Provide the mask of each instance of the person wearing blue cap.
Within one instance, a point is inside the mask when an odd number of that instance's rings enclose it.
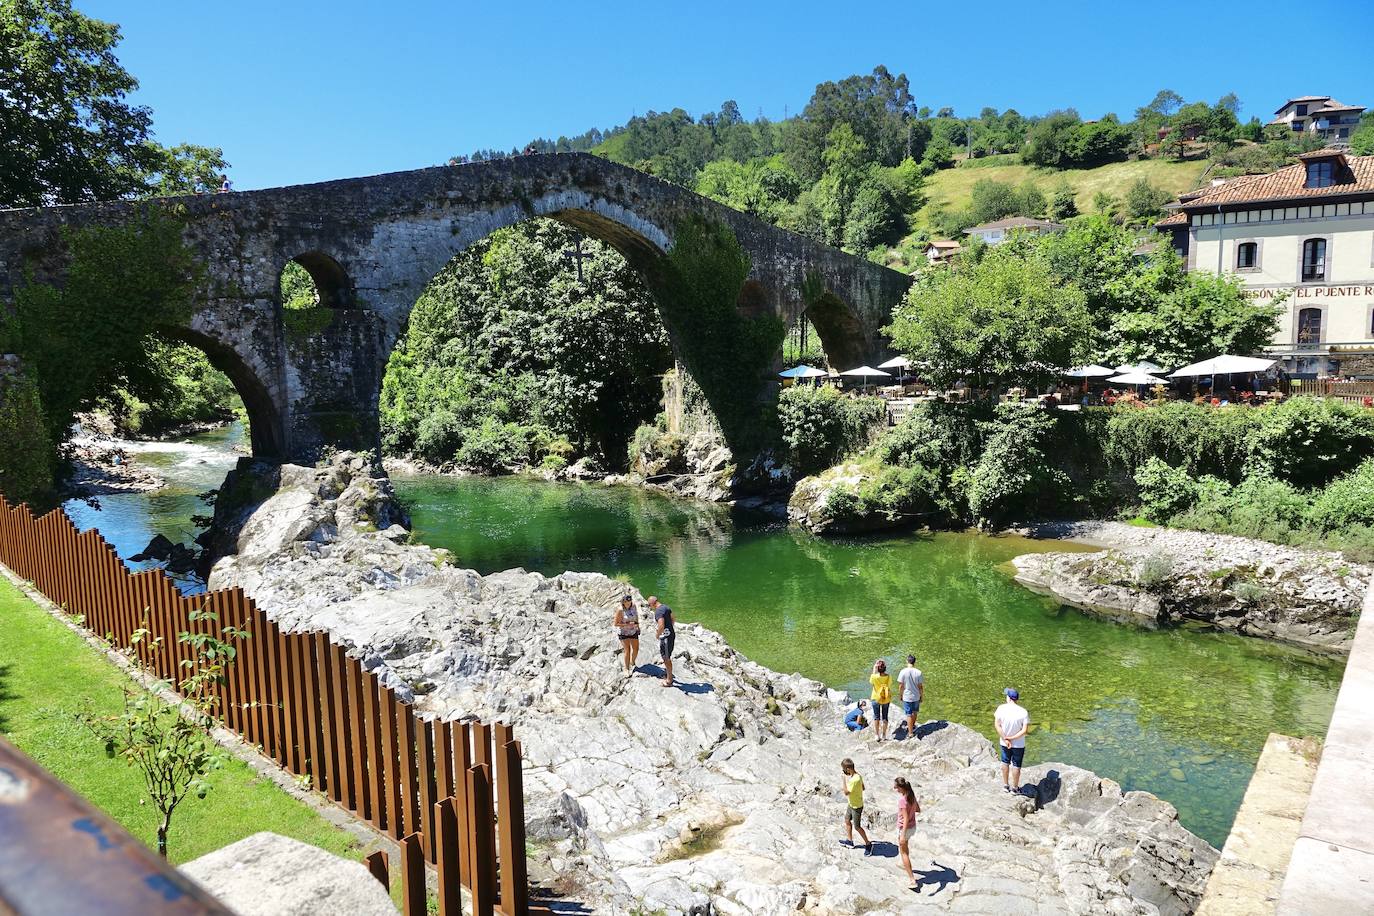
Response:
[[[1017,689],[1008,687],[1004,691],[1007,700],[996,709],[994,720],[999,739],[1004,791],[1020,793],[1020,773],[1023,761],[1026,736],[1030,722],[1028,711],[1019,704],[1019,693]]]

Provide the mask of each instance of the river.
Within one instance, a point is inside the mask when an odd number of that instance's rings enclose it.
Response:
[[[410,507],[419,540],[452,550],[461,564],[485,573],[516,566],[551,574],[574,568],[621,577],[672,605],[681,619],[717,629],[740,651],[772,669],[803,674],[865,696],[868,672],[879,655],[896,667],[910,650],[927,679],[922,719],[945,718],[991,732],[991,716],[1005,686],[1017,686],[1036,724],[1028,743],[1028,762],[1061,761],[1096,771],[1131,789],[1149,790],[1177,806],[1184,824],[1218,847],[1223,843],[1268,732],[1322,736],[1330,718],[1344,663],[1259,640],[1191,629],[1151,631],[1096,619],[1029,592],[1011,581],[1005,564],[1016,554],[1064,545],[959,532],[823,540],[762,518],[623,487],[547,483],[520,478],[397,477],[396,488]],[[80,528],[99,526],[124,557],[139,551],[156,530],[181,540],[192,534],[191,516],[208,512],[195,494],[218,484],[234,458],[224,448],[242,436],[235,431],[197,437],[183,450],[141,447],[134,458],[152,465],[170,484],[159,493],[101,498],[102,510],[68,506]]]

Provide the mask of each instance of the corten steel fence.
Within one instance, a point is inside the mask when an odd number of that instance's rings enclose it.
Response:
[[[178,638],[181,633],[202,633],[223,639],[226,626],[247,631],[247,639],[228,639],[239,651],[216,693],[215,718],[292,773],[305,776],[330,799],[401,843],[407,916],[425,914],[424,861],[438,866],[440,913],[459,915],[460,885],[470,891],[474,914],[530,914],[525,848],[521,750],[508,725],[425,720],[325,632],[284,632],[237,587],[184,597],[160,569],[131,573],[96,530],[80,533],[60,508],[36,519],[26,505],[12,506],[0,495],[0,562],[116,647],[132,646],[138,661],[159,677],[177,683],[195,661],[193,647]],[[134,643],[134,632],[142,628],[148,635]],[[153,651],[149,642],[160,637],[162,649]]]

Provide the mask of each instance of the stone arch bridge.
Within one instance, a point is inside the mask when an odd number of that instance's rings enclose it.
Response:
[[[753,314],[766,310],[789,322],[806,313],[833,362],[847,366],[884,359],[889,353],[880,332],[908,286],[907,276],[777,228],[662,180],[587,153],[531,156],[257,191],[175,198],[186,220],[185,238],[206,267],[207,281],[190,324],[171,333],[205,351],[213,364],[231,378],[248,408],[254,455],[311,462],[323,447],[370,448],[377,446],[380,386],[390,352],[404,331],[410,311],[427,283],[456,254],[494,231],[539,215],[559,220],[613,246],[643,273],[649,273],[673,246],[675,228],[690,216],[719,221],[731,227],[752,265],[738,307]],[[61,227],[117,223],[136,215],[141,203],[116,202],[0,212],[0,300],[29,277],[60,283],[67,257]],[[334,310],[328,326],[307,335],[293,333],[283,315],[279,289],[280,271],[293,259],[312,275],[323,305]],[[758,397],[764,383],[740,386],[741,397]],[[676,349],[679,334],[664,315]]]

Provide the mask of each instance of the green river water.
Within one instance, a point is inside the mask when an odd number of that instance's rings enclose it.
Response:
[[[1017,686],[1036,724],[1026,750],[1028,763],[1058,761],[1094,770],[1130,789],[1148,789],[1176,805],[1184,824],[1217,846],[1223,843],[1267,734],[1324,735],[1344,664],[1254,639],[1186,629],[1149,631],[1092,618],[1024,590],[1011,581],[1005,566],[1015,554],[1065,545],[971,534],[904,534],[870,538],[820,539],[760,518],[624,487],[547,483],[519,478],[406,477],[395,480],[422,541],[452,550],[460,564],[485,572],[520,566],[552,575],[570,568],[621,576],[670,603],[681,618],[719,630],[737,649],[772,669],[803,674],[861,695],[874,658],[884,655],[891,665],[913,650],[927,679],[922,719],[945,718],[991,732],[990,718],[1005,686]],[[133,458],[162,474],[168,484],[159,492],[101,497],[99,511],[78,502],[66,506],[80,528],[99,527],[124,558],[139,552],[155,532],[186,542],[195,533],[191,515],[209,513],[196,494],[221,483],[242,432],[234,428],[173,445],[136,445]]]

